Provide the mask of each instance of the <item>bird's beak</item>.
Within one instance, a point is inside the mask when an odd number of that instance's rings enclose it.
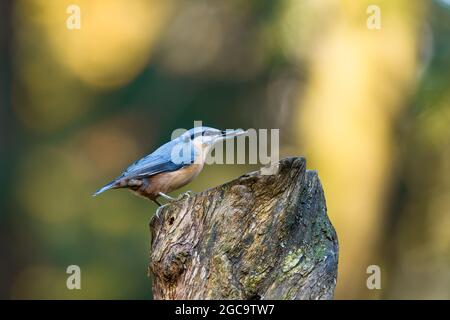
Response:
[[[231,138],[247,134],[247,131],[245,131],[241,129],[236,129],[238,130],[222,130],[221,133],[221,137],[224,139]]]

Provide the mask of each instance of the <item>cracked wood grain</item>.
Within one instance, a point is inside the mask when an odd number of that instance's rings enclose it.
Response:
[[[149,273],[152,277],[153,295],[154,299],[332,299],[336,282],[338,261],[338,243],[336,233],[328,218],[323,190],[316,171],[306,170],[305,158],[287,158],[280,161],[277,174],[263,176],[260,171],[246,174],[232,181],[165,206],[160,211],[160,219],[154,217],[149,225],[152,237]]]

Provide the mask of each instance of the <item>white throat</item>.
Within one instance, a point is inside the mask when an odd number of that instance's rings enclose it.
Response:
[[[195,160],[194,162],[198,164],[204,164],[205,160],[209,153],[212,148],[213,144],[206,144],[206,145],[202,143],[201,139],[194,139],[193,141],[193,145],[195,149],[195,153],[196,155]]]

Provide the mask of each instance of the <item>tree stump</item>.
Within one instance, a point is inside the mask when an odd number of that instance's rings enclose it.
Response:
[[[151,259],[149,271],[153,281],[153,298],[158,299],[332,299],[337,277],[338,253],[337,235],[327,216],[324,193],[316,171],[306,170],[305,158],[287,158],[280,161],[274,175],[265,175],[258,171],[246,174],[232,181],[162,207],[159,213],[159,219],[155,216],[150,223],[151,237]]]

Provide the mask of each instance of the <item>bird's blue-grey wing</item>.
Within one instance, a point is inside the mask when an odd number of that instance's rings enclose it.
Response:
[[[157,174],[162,172],[175,171],[194,162],[195,156],[195,149],[190,141],[189,141],[184,144],[178,140],[174,140],[162,146],[149,155],[137,161],[127,168],[122,175],[123,177],[132,178],[149,176]]]
[[[163,172],[175,171],[194,162],[195,156],[195,149],[191,141],[183,141],[179,139],[175,139],[170,142],[163,145],[152,153],[130,165],[120,176],[95,192],[94,196],[116,187],[120,185],[120,182],[124,179],[132,179],[148,177]],[[176,159],[174,159],[174,155],[178,155]]]

